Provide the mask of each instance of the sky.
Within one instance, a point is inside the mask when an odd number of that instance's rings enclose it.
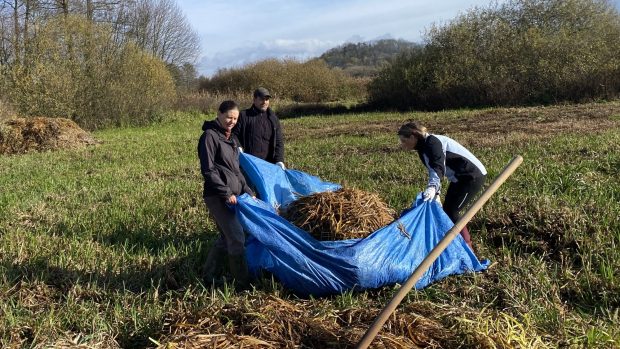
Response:
[[[459,14],[475,7],[486,7],[492,2],[488,0],[385,0],[381,1],[359,0],[256,0],[252,1],[234,0],[177,0],[178,4],[199,36],[201,45],[201,52],[196,62],[196,67],[200,75],[211,76],[220,68],[240,67],[248,63],[272,57],[306,59],[318,56],[331,48],[350,42],[354,43],[385,38],[403,39],[414,42],[421,42],[424,31],[434,24],[444,24],[453,19]],[[620,0],[612,0],[616,7],[620,9]]]

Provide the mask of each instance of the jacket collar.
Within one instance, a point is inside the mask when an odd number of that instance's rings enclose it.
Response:
[[[258,115],[262,114],[266,114],[268,117],[271,113],[271,109],[269,106],[268,109],[265,111],[263,111],[258,108],[253,104],[252,105],[250,109],[252,109],[254,113],[256,113]]]

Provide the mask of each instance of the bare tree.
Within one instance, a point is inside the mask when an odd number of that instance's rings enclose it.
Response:
[[[13,29],[14,31],[12,16],[10,10],[8,1],[2,1],[0,4],[0,65],[7,65],[11,60],[13,56]]]
[[[174,0],[137,0],[134,9],[130,14],[131,29],[128,34],[138,45],[138,46],[169,64],[180,66],[185,63],[194,62],[199,50],[199,38]]]

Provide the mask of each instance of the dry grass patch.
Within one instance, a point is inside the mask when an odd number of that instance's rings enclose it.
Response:
[[[356,344],[378,314],[379,309],[355,308],[317,312],[316,305],[309,301],[292,302],[272,296],[258,296],[253,295],[237,303],[209,307],[194,315],[170,314],[170,321],[164,330],[167,334],[158,341],[158,348],[238,348],[242,347],[263,348],[297,348],[301,347],[322,348],[351,348]],[[383,330],[373,343],[374,348],[451,348],[456,346],[458,342],[454,332],[438,322],[409,310],[391,317],[386,323]]]
[[[336,191],[319,193],[303,197],[289,204],[281,213],[283,217],[309,233],[318,240],[339,240],[365,237],[376,230],[392,222],[396,213],[376,194],[352,188],[343,188]]]
[[[460,134],[458,140],[467,145],[490,146],[524,140],[530,138],[534,139],[567,133],[575,133],[594,132],[620,126],[620,120],[617,116],[620,112],[620,103],[610,103],[602,104],[593,103],[587,104],[538,107],[514,108],[500,108],[462,112],[458,111],[459,117],[451,117],[451,112],[442,112],[430,114],[431,119],[420,120],[432,133],[452,135]],[[285,129],[287,139],[330,138],[343,135],[354,136],[369,136],[392,133],[396,138],[396,132],[399,126],[409,119],[415,119],[415,115],[402,114],[396,121],[393,117],[385,120],[375,120],[356,123],[345,122],[341,123],[327,123],[323,126],[312,128],[289,127]]]
[[[90,134],[79,127],[76,123],[71,120],[62,118],[52,118],[36,117],[34,118],[16,118],[0,123],[0,154],[18,154],[36,151],[46,151],[60,149],[70,149],[97,144],[97,142]]]
[[[114,338],[114,337],[108,334],[99,334],[95,336],[90,336],[79,333],[67,332],[62,337],[57,339],[52,343],[46,343],[33,347],[36,349],[46,349],[50,348],[63,349],[111,349],[122,348]]]

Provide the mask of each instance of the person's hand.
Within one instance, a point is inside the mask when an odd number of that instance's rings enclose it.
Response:
[[[238,204],[237,203],[237,199],[235,195],[231,195],[226,202],[229,204],[234,205]]]
[[[286,170],[286,168],[283,162],[278,162],[275,164],[279,166],[283,169],[281,170]]]
[[[423,201],[428,201],[434,198],[436,193],[436,188],[433,186],[429,186],[424,190],[423,195]]]
[[[243,153],[243,148],[242,147],[238,147],[239,152],[242,153]]]

